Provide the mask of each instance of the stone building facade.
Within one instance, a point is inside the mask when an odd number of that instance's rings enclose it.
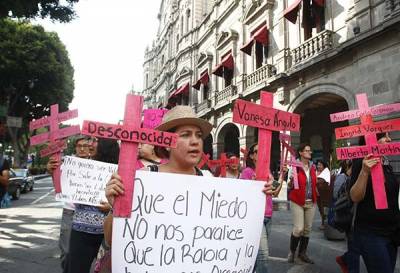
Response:
[[[367,93],[370,105],[400,101],[400,0],[162,0],[159,13],[159,28],[153,44],[145,52],[143,93],[148,107],[171,107],[177,104],[192,105],[198,116],[210,121],[215,127],[205,143],[205,151],[216,157],[222,152],[240,153],[239,147],[246,147],[257,141],[257,129],[232,123],[232,106],[235,99],[240,98],[259,103],[260,90],[274,93],[274,107],[301,115],[301,132],[292,134],[294,145],[304,141],[310,142],[314,150],[314,157],[328,160],[335,146],[334,127],[347,126],[347,122],[331,124],[328,114],[357,108],[355,94],[363,92]],[[278,134],[273,134],[272,162],[277,162],[279,155]],[[384,119],[389,117],[381,116],[376,119]]]

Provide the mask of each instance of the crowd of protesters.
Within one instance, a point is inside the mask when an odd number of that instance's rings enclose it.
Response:
[[[333,175],[327,163],[320,160],[314,163],[312,159],[312,147],[306,143],[298,145],[297,154],[298,167],[283,165],[275,178],[271,175],[265,183],[263,191],[266,195],[264,218],[259,248],[253,272],[262,273],[268,272],[269,242],[273,211],[272,198],[278,196],[285,182],[287,187],[287,200],[290,204],[292,223],[287,261],[292,264],[296,261],[313,264],[313,260],[307,253],[316,209],[318,208],[321,219],[321,231],[331,224],[330,215],[339,196],[339,189],[346,188],[350,199],[356,208],[351,228],[345,232],[347,241],[348,251],[335,259],[343,273],[360,272],[360,257],[362,257],[369,273],[382,272],[394,272],[397,254],[397,247],[400,243],[400,216],[398,200],[399,184],[386,157],[379,158],[369,155],[362,159],[352,161],[347,160],[340,163],[341,167],[337,175]],[[105,188],[107,201],[98,206],[65,203],[63,208],[59,241],[63,273],[111,272],[111,258],[110,254],[113,212],[112,208],[115,198],[125,191],[120,175],[114,174]],[[197,166],[203,155],[203,141],[210,133],[212,125],[203,119],[197,118],[191,107],[176,106],[165,115],[161,123],[156,129],[177,134],[177,148],[162,148],[140,143],[136,168],[155,172],[194,175],[200,176],[207,175],[221,176],[220,167],[201,170]],[[74,139],[75,157],[90,159],[118,164],[119,146],[116,140],[100,139],[80,135]],[[228,151],[225,156],[233,162],[226,166],[226,178],[256,180],[257,157],[260,147],[255,143],[248,148],[242,166],[239,162],[239,155]],[[371,174],[371,169],[380,162],[383,166],[388,205],[387,209],[379,210],[375,208]],[[9,166],[0,154],[0,207],[5,206]],[[47,165],[48,172],[52,173],[62,163],[51,158]],[[379,134],[378,143],[387,143],[391,141],[389,134]],[[361,136],[360,146],[364,142]]]

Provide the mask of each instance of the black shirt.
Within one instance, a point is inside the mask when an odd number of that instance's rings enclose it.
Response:
[[[4,170],[8,170],[10,169],[9,162],[7,160],[0,156],[0,175],[1,177]],[[0,184],[0,200],[1,200],[3,196],[6,192],[7,188],[7,186],[2,186],[4,185]]]
[[[388,207],[387,209],[381,209],[377,210],[375,206],[371,175],[368,178],[365,196],[363,200],[358,203],[355,222],[355,229],[359,228],[365,230],[370,231],[378,235],[385,236],[390,236],[400,224],[400,213],[398,203],[399,185],[390,165],[383,165],[385,180],[385,185]],[[350,182],[350,187],[354,185],[358,177],[362,167],[362,159],[358,159],[353,162],[352,169],[352,174]]]

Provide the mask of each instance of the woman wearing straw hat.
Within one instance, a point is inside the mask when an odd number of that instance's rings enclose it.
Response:
[[[178,135],[176,148],[167,149],[169,161],[166,163],[150,169],[153,171],[181,174],[194,175],[202,175],[201,171],[196,166],[201,158],[203,150],[203,139],[208,136],[212,129],[212,125],[208,122],[197,117],[190,106],[176,106],[164,115],[162,123],[155,129],[163,131],[173,132]],[[111,205],[114,203],[114,198],[119,195],[124,193],[124,188],[119,175],[114,174],[108,183],[106,189],[106,196]],[[111,244],[112,224],[112,214],[111,212],[104,223],[105,233],[105,238],[107,243]],[[270,183],[266,183],[263,191],[267,194],[271,194],[271,188]]]

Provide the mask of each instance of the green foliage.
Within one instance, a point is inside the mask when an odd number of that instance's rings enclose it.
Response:
[[[0,0],[0,18],[4,18],[8,17],[15,18],[32,19],[40,17],[41,18],[50,18],[50,19],[62,22],[69,22],[74,19],[76,15],[73,7],[79,0],[13,0]]]
[[[40,26],[34,26],[27,22],[16,22],[9,19],[4,19],[0,21],[0,102],[6,103],[7,111],[7,115],[19,117],[23,117],[23,127],[17,130],[15,128],[8,130],[13,143],[14,149],[18,149],[21,153],[21,159],[25,156],[28,145],[29,130],[28,125],[30,120],[39,118],[45,115],[49,114],[50,105],[55,103],[59,104],[60,113],[68,109],[68,104],[72,101],[74,85],[73,76],[74,71],[69,59],[67,50],[60,40],[57,34],[52,32],[47,32]]]

